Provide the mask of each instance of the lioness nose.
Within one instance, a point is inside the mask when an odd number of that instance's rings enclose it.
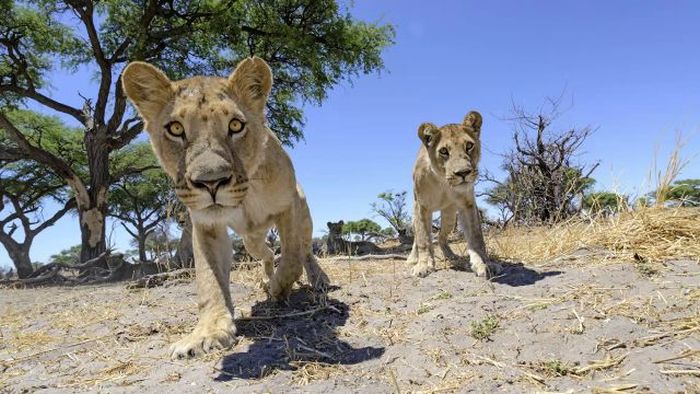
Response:
[[[454,172],[454,174],[462,178],[466,178],[472,171],[471,169],[465,169],[467,170],[463,170]]]
[[[190,180],[193,186],[199,188],[208,190],[212,196],[215,194],[219,187],[223,186],[231,182],[233,176],[227,176],[229,177],[223,176],[225,177],[220,177],[216,179],[192,179]]]

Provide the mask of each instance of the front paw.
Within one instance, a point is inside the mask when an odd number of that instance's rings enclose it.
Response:
[[[277,302],[280,302],[287,303],[290,295],[293,282],[286,286],[282,286],[279,281],[277,277],[273,277],[267,284],[266,288],[267,292],[271,299]]]
[[[428,276],[428,275],[434,271],[434,268],[428,264],[427,264],[419,262],[413,267],[412,271],[412,275],[420,278]]]
[[[233,345],[236,341],[236,328],[231,317],[227,316],[208,321],[200,320],[193,332],[170,346],[171,359],[184,359],[198,357],[217,349],[224,349]]]

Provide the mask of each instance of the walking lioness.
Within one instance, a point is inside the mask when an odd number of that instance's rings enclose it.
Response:
[[[500,272],[500,266],[487,261],[486,250],[474,194],[474,183],[477,177],[480,158],[480,132],[482,124],[482,117],[478,112],[470,111],[461,124],[450,124],[440,127],[430,123],[422,123],[417,131],[422,144],[414,168],[414,243],[407,262],[413,266],[411,274],[421,277],[426,276],[435,269],[435,264],[431,239],[432,213],[441,210],[441,226],[438,238],[438,243],[447,259],[454,261],[456,257],[447,244],[447,237],[454,227],[457,213],[460,217],[468,246],[468,253],[472,270],[478,275],[489,277]]]
[[[251,255],[262,260],[269,281],[266,286],[272,298],[282,300],[287,297],[292,286],[305,268],[309,282],[317,287],[325,286],[328,280],[312,253],[312,223],[305,197],[295,178],[295,171],[280,142],[266,125],[264,110],[272,85],[272,75],[269,66],[261,59],[253,57],[243,60],[228,78],[198,77],[173,82],[155,66],[141,62],[133,62],[124,71],[122,77],[124,90],[143,118],[153,148],[164,170],[173,179],[177,196],[187,206],[192,220],[199,320],[193,332],[173,345],[170,352],[173,358],[192,357],[216,348],[228,347],[234,342],[236,330],[233,320],[233,307],[229,290],[229,276],[232,257],[232,247],[227,231],[227,225],[242,236],[246,248]],[[265,243],[266,232],[274,225],[280,230],[282,254],[276,271],[273,265],[274,253]]]

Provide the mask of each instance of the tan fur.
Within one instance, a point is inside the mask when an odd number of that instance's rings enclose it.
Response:
[[[304,194],[296,182],[294,168],[280,142],[267,126],[263,110],[272,85],[271,69],[263,60],[253,57],[242,61],[228,79],[213,77],[196,77],[179,81],[171,81],[153,65],[134,61],[124,71],[122,78],[124,90],[143,118],[154,150],[162,166],[174,182],[177,195],[188,208],[193,224],[193,240],[200,319],[194,331],[171,347],[172,357],[191,357],[217,348],[228,347],[234,342],[236,331],[233,321],[233,307],[229,290],[229,274],[233,250],[227,232],[227,225],[243,237],[246,248],[254,257],[262,260],[269,281],[266,287],[272,298],[283,301],[287,298],[293,284],[305,268],[309,282],[317,288],[326,287],[328,280],[312,253],[312,222]],[[273,266],[274,252],[265,244],[265,234],[274,225],[280,230],[282,253],[277,269]],[[172,122],[179,122],[184,128],[184,137],[172,136],[165,128]],[[239,133],[229,133],[229,123],[234,118],[246,124]]]
[[[454,227],[457,214],[460,217],[468,246],[468,253],[472,270],[479,276],[491,276],[501,271],[497,264],[488,262],[480,221],[474,194],[474,183],[477,177],[480,158],[480,135],[482,118],[479,112],[471,111],[461,124],[450,124],[440,127],[428,122],[419,126],[418,135],[422,143],[413,171],[414,187],[414,244],[407,263],[413,266],[412,275],[423,277],[435,270],[435,264],[431,236],[432,215],[434,211],[441,210],[441,226],[438,238],[438,243],[447,259],[455,262],[456,256],[447,244],[447,237]]]

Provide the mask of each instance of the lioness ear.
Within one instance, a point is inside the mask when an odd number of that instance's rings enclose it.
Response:
[[[421,140],[426,146],[426,147],[430,147],[436,140],[439,134],[439,129],[433,124],[428,122],[420,125],[418,129],[418,135]]]
[[[480,130],[482,125],[483,119],[479,112],[475,111],[470,111],[465,117],[463,123],[464,125],[469,127],[473,129],[477,134],[480,134]]]
[[[331,227],[333,223],[331,222],[327,222],[327,227],[331,228]]]
[[[266,62],[260,58],[256,57],[250,57],[240,62],[228,79],[231,88],[238,99],[242,100],[244,104],[254,111],[262,112],[265,105],[272,86],[272,73],[270,68]]]
[[[172,83],[166,75],[156,67],[144,62],[131,62],[124,70],[122,74],[122,85],[127,96],[133,103],[136,107],[139,113],[147,120],[152,119],[157,116],[172,97],[173,92]]]

